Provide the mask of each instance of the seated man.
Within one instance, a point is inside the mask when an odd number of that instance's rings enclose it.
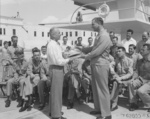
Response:
[[[141,53],[143,57],[142,59],[138,61],[137,66],[137,70],[134,74],[132,80],[132,81],[129,86],[129,90],[130,102],[131,103],[130,108],[130,109],[128,110],[133,111],[138,108],[137,101],[137,95],[141,98],[142,102],[149,108],[148,111],[149,113],[150,111],[150,94],[149,96],[150,92],[150,44],[144,44],[142,50],[141,50],[142,52]]]
[[[129,85],[128,84],[130,81],[131,76],[132,78],[133,72],[133,63],[131,59],[126,56],[125,49],[123,46],[118,46],[117,54],[118,58],[115,60],[114,64],[112,63],[114,66],[114,72],[112,69],[111,72],[113,76],[113,86],[111,94],[111,98],[112,106],[111,104],[112,108],[111,106],[112,110],[111,108],[112,111],[118,108],[117,103],[118,103],[119,87],[123,85],[121,84],[125,85]]]
[[[67,72],[68,76],[68,84],[69,88],[68,97],[69,102],[67,108],[68,109],[74,108],[73,107],[74,104],[73,103],[75,94],[75,92],[79,101],[80,101],[81,94],[80,93],[79,88],[80,84],[81,72],[80,68],[82,68],[78,65],[80,65],[80,61],[79,59],[75,59],[69,64],[68,65],[68,74]]]
[[[134,44],[130,44],[129,47],[129,53],[127,53],[127,56],[133,60],[133,70],[136,71],[137,62],[141,59],[142,59],[142,55],[140,53],[136,53],[136,46]]]
[[[24,58],[24,54],[23,49],[18,49],[14,52],[15,54],[17,59],[14,61],[13,65],[14,73],[14,77],[8,80],[7,83],[7,98],[5,107],[9,107],[11,102],[10,99],[10,95],[12,92],[12,88],[13,84],[19,84],[20,90],[20,97],[19,104],[16,106],[19,107],[22,105],[22,99],[23,93],[24,83],[26,79],[27,63],[25,59]]]
[[[33,48],[33,51],[32,49],[33,56],[29,62],[28,69],[28,75],[30,80],[27,80],[29,81],[25,83],[29,84],[29,86],[30,92],[29,91],[28,95],[30,94],[30,96],[33,92],[33,89],[36,85],[38,88],[39,97],[41,104],[39,107],[40,111],[41,110],[44,108],[45,104],[44,91],[45,87],[50,87],[50,78],[48,78],[48,66],[45,60],[41,60],[40,54],[40,50],[37,48]]]
[[[88,60],[84,61],[84,62],[82,66],[82,74],[83,72],[81,83],[84,89],[86,96],[89,94],[90,91],[91,79],[92,81],[91,76],[91,71],[90,62],[91,61]]]

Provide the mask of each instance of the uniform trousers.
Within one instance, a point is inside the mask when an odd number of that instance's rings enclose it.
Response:
[[[26,78],[23,76],[19,77],[19,80],[15,79],[17,78],[12,78],[7,81],[7,96],[10,96],[12,94],[13,84],[18,83],[19,83],[20,92],[20,96],[23,96],[24,82],[25,84]]]
[[[148,107],[150,108],[150,81],[146,80],[141,80],[143,79],[139,78],[134,80],[129,84],[129,91],[130,103],[137,103],[137,95],[141,98],[142,102]]]
[[[92,89],[93,93],[94,105],[96,111],[100,111],[102,116],[109,116],[111,115],[110,108],[110,95],[108,86],[108,82],[109,68],[109,64],[91,64],[92,76]]]

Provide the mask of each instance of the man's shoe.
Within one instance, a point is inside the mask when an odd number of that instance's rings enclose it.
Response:
[[[56,118],[51,118],[54,119],[68,119],[64,117],[58,117]]]
[[[24,102],[24,101],[25,100],[21,99],[18,104],[17,107],[22,107]]]
[[[62,116],[64,113],[65,112],[61,112]],[[50,118],[51,117],[51,113],[49,113]]]
[[[91,111],[90,114],[93,115],[101,114],[101,112],[97,111]]]
[[[134,103],[131,103],[129,109],[129,111],[133,111],[137,109],[138,109],[138,105]]]
[[[43,110],[45,106],[46,105],[42,104],[38,107],[39,110]]]
[[[118,106],[114,106],[116,107],[111,108],[111,111],[114,111],[118,109]]]
[[[102,117],[102,116],[95,118],[98,119],[112,119],[112,118],[111,114],[110,116]]]
[[[72,101],[72,104],[70,101],[67,107],[67,109],[72,109],[74,105]]]
[[[20,108],[19,112],[22,112],[26,110],[29,106],[28,102],[27,102]]]
[[[150,108],[146,111],[149,112],[150,112]]]
[[[5,107],[9,107],[11,103],[11,101],[7,99],[5,102]]]

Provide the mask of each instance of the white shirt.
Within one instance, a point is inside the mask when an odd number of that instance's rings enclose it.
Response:
[[[62,51],[64,52],[68,46],[71,47],[71,45],[69,43],[65,44],[62,43],[61,46]]]
[[[41,58],[46,59],[47,59],[47,54],[42,54],[41,52]]]
[[[129,46],[130,44],[134,44],[136,46],[137,43],[135,39],[131,38],[129,39],[131,40],[125,40],[127,39],[122,40],[122,44],[126,50],[127,54],[129,52],[128,49],[129,51]]]
[[[51,40],[48,45],[47,48],[47,52],[48,64],[51,65],[56,65],[63,66],[69,62],[69,59],[64,59],[62,55],[62,51],[60,46],[56,41],[52,40]]]

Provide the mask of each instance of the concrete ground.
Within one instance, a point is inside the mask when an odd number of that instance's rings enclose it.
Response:
[[[49,111],[48,104],[46,106],[43,111],[39,111],[37,108],[38,104],[34,105],[32,109],[33,110],[21,112],[20,114],[19,110],[20,109],[16,107],[17,103],[16,101],[12,101],[11,104],[11,106],[7,108],[5,108],[5,102],[6,98],[2,96],[1,89],[0,91],[0,119],[50,119],[50,117],[48,115]],[[120,95],[119,102],[119,108],[116,110],[112,112],[112,119],[150,119],[150,113],[148,113],[146,109],[142,108],[142,104],[141,107],[137,110],[132,112],[128,111],[128,102],[127,97],[121,96]],[[89,104],[84,103],[80,105],[77,103],[75,103],[75,105],[73,109],[69,110],[67,110],[66,106],[63,106],[62,110],[64,113],[64,115],[62,115],[68,119],[95,119],[97,118],[95,117],[99,115],[94,116],[93,116],[88,113],[94,109],[93,103],[87,103]],[[1,75],[2,69],[1,65],[0,68],[0,80],[2,75],[2,73]]]

